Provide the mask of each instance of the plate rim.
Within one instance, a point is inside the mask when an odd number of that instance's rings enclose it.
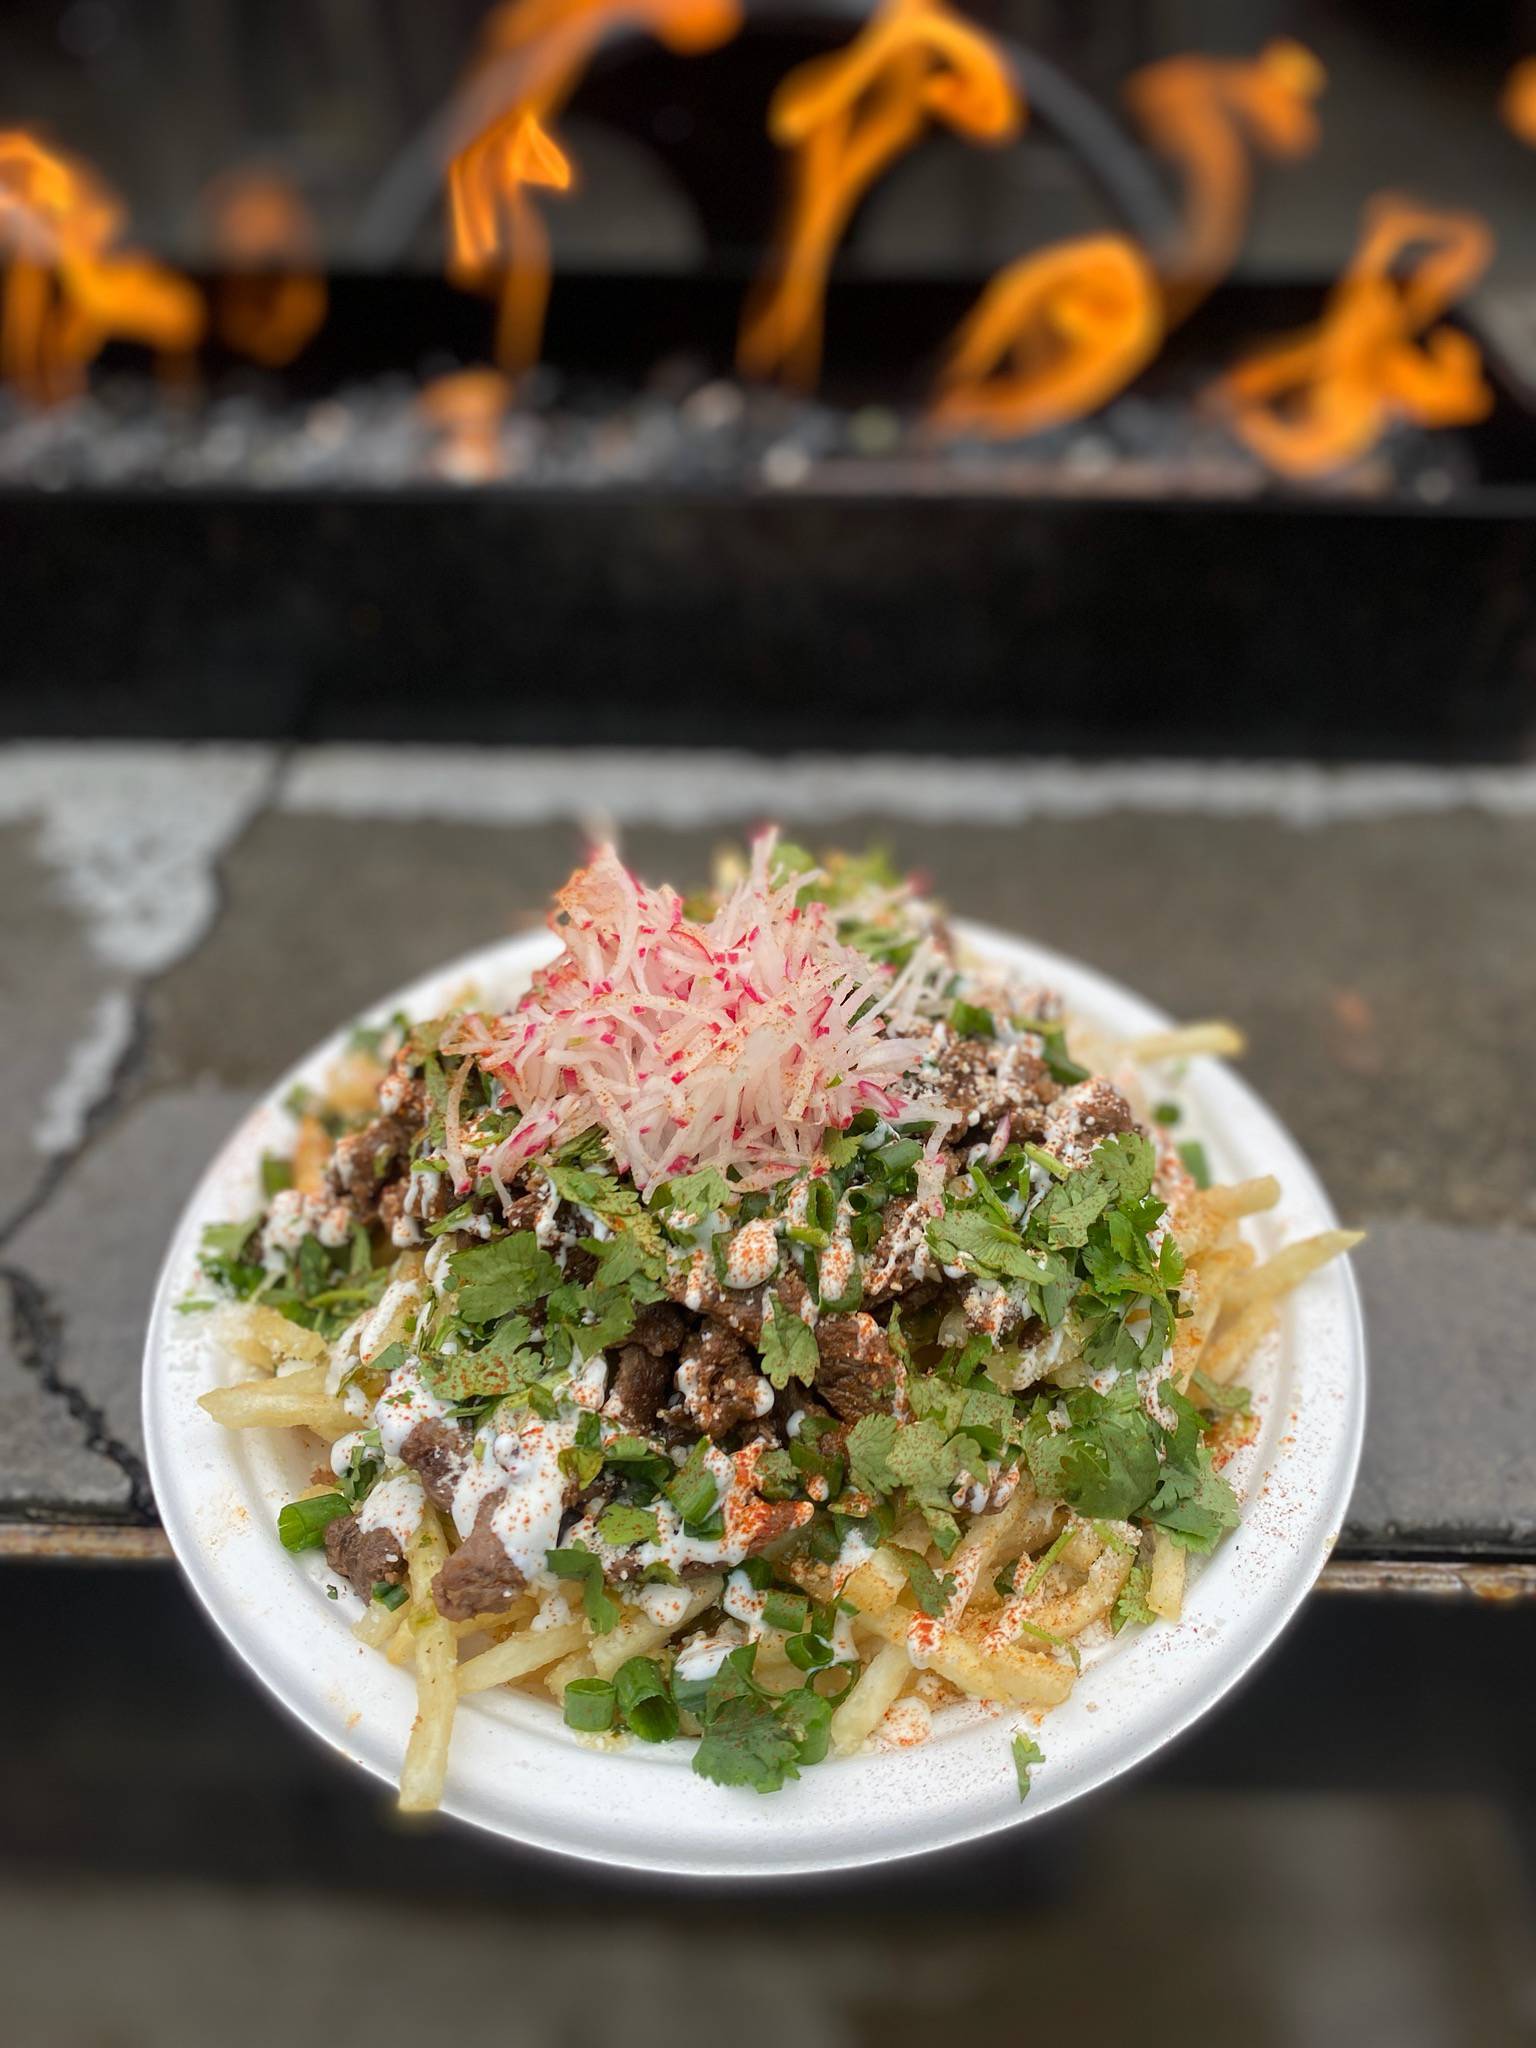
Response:
[[[808,1841],[815,1838],[823,1772],[895,1775],[919,1756],[949,1751],[964,1736],[948,1736],[925,1752],[854,1757],[817,1768],[767,1802],[711,1785],[719,1849],[667,1848],[665,1797],[658,1801],[655,1842],[646,1846],[573,1838],[490,1811],[450,1775],[441,1811],[503,1840],[585,1862],[688,1879],[769,1879],[865,1868],[957,1848],[1057,1812],[1139,1766],[1217,1707],[1271,1650],[1310,1592],[1338,1536],[1358,1471],[1368,1398],[1367,1347],[1358,1291],[1347,1255],[1325,1270],[1334,1300],[1344,1415],[1292,1564],[1257,1613],[1239,1608],[1250,1641],[1203,1673],[1192,1699],[1180,1699],[1178,1685],[1142,1731],[1097,1761],[1086,1736],[1087,1758],[1061,1783],[1054,1774],[1027,1803],[977,1795],[983,1806],[919,1819],[912,1841],[892,1842],[885,1831],[811,1854],[777,1853],[765,1862],[763,1831],[744,1818],[770,1807]],[[358,1022],[415,1006],[458,981],[524,972],[557,951],[555,939],[540,929],[508,935],[470,950],[361,1009],[297,1061],[252,1103],[205,1167],[178,1218],[157,1277],[145,1338],[142,1395],[146,1461],[156,1505],[181,1574],[225,1643],[272,1697],[325,1745],[392,1787],[399,1767],[348,1738],[366,1710],[347,1717],[342,1697],[328,1694],[335,1711],[322,1711],[285,1684],[280,1658],[231,1604],[172,1457],[172,1434],[162,1411],[170,1396],[171,1318],[192,1245],[228,1163],[301,1078],[334,1060]],[[1074,1007],[1137,1010],[1147,1030],[1167,1027],[1167,1014],[1126,985],[1070,955],[990,925],[957,919],[952,927],[963,944],[1068,984]],[[1325,1190],[1298,1142],[1245,1080],[1224,1063],[1200,1062],[1200,1091],[1229,1095],[1281,1155],[1284,1201],[1309,1210],[1308,1227],[1326,1227],[1338,1221]],[[1213,1564],[1239,1542],[1275,1460],[1254,1467],[1242,1522],[1218,1549]],[[540,1721],[496,1720],[525,1734],[547,1731],[555,1709],[531,1699],[523,1703]],[[662,1760],[632,1748],[620,1761],[631,1771]],[[581,1754],[564,1739],[569,1771],[588,1776]],[[264,1539],[300,1588],[297,1563],[278,1551],[267,1532]],[[1138,1649],[1132,1640],[1104,1661],[1106,1671]]]

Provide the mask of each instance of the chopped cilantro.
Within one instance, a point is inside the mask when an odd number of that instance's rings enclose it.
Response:
[[[798,1777],[800,1765],[810,1766],[824,1759],[829,1743],[831,1704],[808,1686],[775,1696],[757,1684],[752,1675],[756,1646],[746,1645],[731,1651],[708,1684],[698,1710],[703,1732],[692,1763],[695,1773],[723,1786],[741,1786],[763,1793],[779,1790],[787,1780]]]
[[[473,1324],[488,1324],[547,1297],[562,1281],[561,1271],[553,1256],[539,1245],[534,1231],[518,1231],[485,1245],[467,1248],[452,1255],[449,1266],[457,1284],[456,1306],[459,1314]]]
[[[559,1579],[581,1579],[584,1610],[595,1634],[607,1634],[617,1625],[621,1614],[620,1605],[606,1592],[600,1558],[579,1541],[567,1548],[546,1550],[546,1565]]]
[[[956,1582],[953,1574],[938,1575],[919,1553],[894,1545],[889,1547],[889,1552],[901,1564],[919,1608],[924,1614],[935,1619],[943,1615],[955,1590]]]
[[[996,1037],[996,1023],[991,1011],[957,998],[952,1005],[949,1018],[950,1025],[959,1036],[967,1038],[991,1039]]]
[[[730,1185],[718,1168],[707,1167],[677,1177],[663,1184],[651,1198],[650,1207],[669,1217],[677,1215],[704,1218],[727,1206],[733,1199]]]
[[[763,1320],[760,1340],[761,1370],[775,1388],[782,1390],[793,1377],[808,1386],[814,1382],[819,1361],[819,1353],[814,1333],[798,1314],[784,1309],[770,1294]]]
[[[1011,1747],[1021,1802],[1027,1797],[1031,1783],[1030,1774],[1032,1767],[1045,1761],[1043,1752],[1035,1741],[1023,1733],[1014,1736]]]
[[[901,1482],[889,1463],[899,1427],[895,1417],[887,1413],[875,1412],[860,1418],[848,1433],[847,1451],[853,1484],[867,1493],[888,1494]]]
[[[597,1525],[597,1533],[603,1542],[619,1547],[657,1540],[657,1518],[654,1511],[634,1506],[615,1504],[605,1509]]]
[[[1111,1609],[1112,1631],[1117,1634],[1128,1624],[1149,1624],[1157,1618],[1147,1602],[1147,1593],[1150,1582],[1150,1564],[1139,1561],[1134,1563]]]
[[[1205,1412],[1220,1415],[1250,1412],[1252,1405],[1252,1394],[1248,1388],[1238,1385],[1226,1385],[1214,1381],[1198,1368],[1192,1375],[1191,1383],[1196,1405]]]
[[[491,1397],[503,1398],[523,1393],[547,1369],[545,1354],[534,1346],[531,1326],[521,1314],[512,1314],[497,1324],[483,1347],[476,1351],[460,1350],[450,1353],[423,1351],[422,1360],[423,1375],[433,1392],[443,1399],[455,1402]]]

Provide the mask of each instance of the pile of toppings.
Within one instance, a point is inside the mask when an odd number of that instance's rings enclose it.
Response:
[[[565,949],[512,1014],[496,1020],[467,1016],[452,1042],[497,1081],[519,1121],[482,1164],[505,1183],[522,1165],[591,1130],[601,1133],[609,1159],[643,1194],[692,1167],[730,1168],[738,1186],[764,1188],[814,1161],[826,1130],[844,1128],[864,1109],[895,1119],[911,1111],[902,1080],[923,1050],[921,1039],[899,1034],[923,975],[916,960],[900,981],[839,937],[833,913],[775,853],[774,834],[754,843],[749,869],[704,921],[692,919],[674,890],[648,888],[606,848],[559,893],[552,923]],[[460,1192],[469,1186],[456,1102],[451,1104],[447,1138]]]
[[[353,1406],[358,1426],[334,1446],[330,1484],[285,1512],[284,1541],[319,1548],[366,1599],[403,1600],[406,1546],[428,1500],[458,1540],[432,1589],[440,1612],[462,1622],[537,1602],[536,1628],[583,1620],[595,1638],[636,1610],[675,1636],[623,1685],[583,1678],[565,1693],[573,1726],[701,1735],[694,1768],[721,1781],[771,1789],[824,1752],[831,1701],[860,1671],[840,1588],[876,1547],[919,1525],[937,1565],[903,1540],[917,1610],[938,1630],[954,1587],[945,1569],[971,1519],[1030,1487],[1069,1533],[1086,1522],[1145,1552],[1153,1528],[1190,1550],[1209,1550],[1237,1513],[1210,1446],[1229,1395],[1171,1375],[1184,1266],[1166,1208],[1189,1183],[1162,1123],[1140,1124],[1125,1091],[1075,1061],[1057,999],[962,972],[935,915],[875,862],[812,863],[765,836],[742,876],[702,906],[644,887],[604,852],[562,892],[554,922],[566,949],[514,1011],[391,1025],[361,1048],[380,1064],[375,1114],[337,1119],[302,1101],[299,1157],[323,1157],[323,1169],[270,1162],[266,1216],[208,1233],[204,1269],[222,1291],[268,1304],[329,1340],[330,1391]],[[764,1642],[805,1676],[802,1686],[765,1690],[753,1667]],[[1144,1554],[1127,1577],[1114,1623],[1146,1618]]]

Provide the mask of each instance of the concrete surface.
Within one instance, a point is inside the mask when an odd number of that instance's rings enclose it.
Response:
[[[251,1094],[346,1015],[446,956],[531,920],[593,832],[615,822],[636,865],[681,880],[706,873],[711,852],[775,807],[802,838],[885,844],[954,907],[1081,955],[1184,1015],[1233,1015],[1252,1038],[1246,1070],[1316,1160],[1346,1219],[1373,1232],[1359,1263],[1375,1336],[1374,1408],[1365,1467],[1343,1546],[1357,1553],[1536,1555],[1536,1378],[1527,1365],[1536,1276],[1536,1090],[1527,1047],[1536,994],[1536,782],[1530,775],[1092,768],[958,764],[724,763],[684,756],[527,756],[342,749],[23,747],[0,755],[0,1017],[17,1060],[0,1118],[0,1268],[12,1277],[13,1337],[0,1372],[33,1376],[24,1425],[0,1440],[0,1517],[148,1518],[136,1384],[143,1313],[170,1224],[201,1165]]]

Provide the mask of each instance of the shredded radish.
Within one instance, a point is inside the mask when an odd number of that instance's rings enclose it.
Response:
[[[521,1113],[519,1125],[479,1165],[506,1182],[524,1162],[594,1126],[602,1130],[613,1158],[646,1193],[663,1179],[700,1166],[737,1167],[743,1189],[768,1185],[814,1160],[826,1130],[846,1126],[866,1106],[893,1120],[918,1106],[908,1075],[925,1050],[928,1035],[900,1036],[888,1029],[893,997],[907,1023],[914,980],[910,970],[900,981],[837,938],[832,916],[822,904],[796,905],[804,874],[772,884],[773,832],[755,839],[748,871],[706,925],[690,921],[673,889],[649,890],[606,847],[560,891],[551,923],[566,949],[514,1011],[493,1020],[467,1016],[452,1049],[475,1055]]]

